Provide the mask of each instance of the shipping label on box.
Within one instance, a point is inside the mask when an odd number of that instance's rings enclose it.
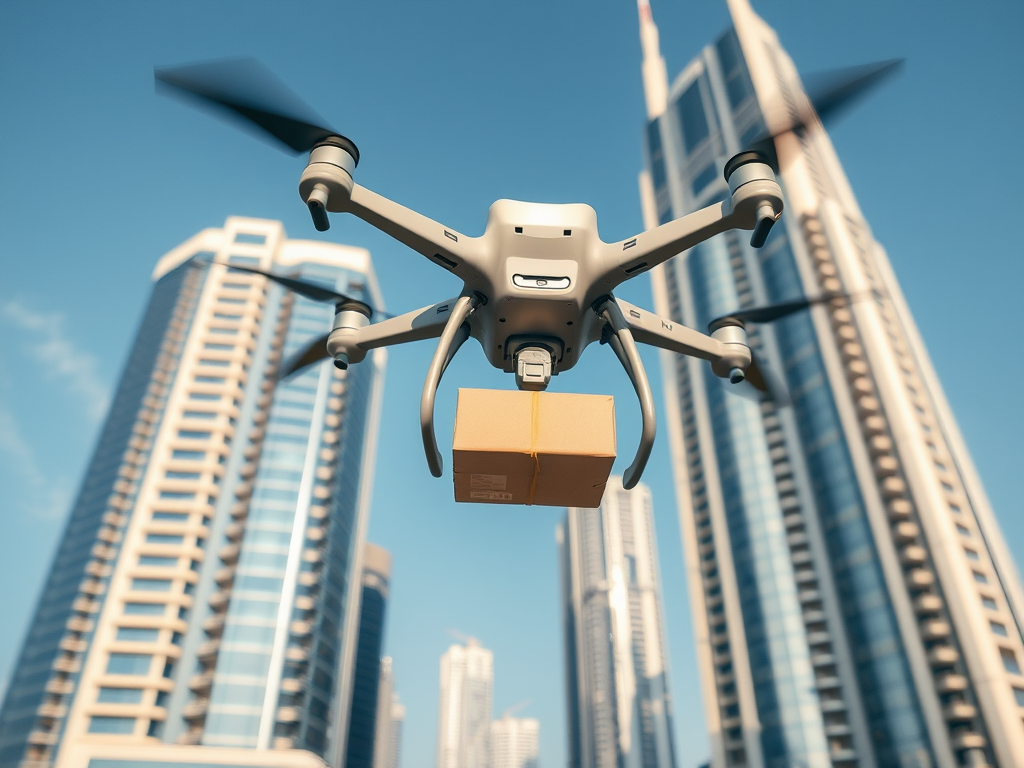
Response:
[[[455,498],[460,502],[527,504],[557,506],[598,507],[616,455],[615,442],[614,400],[611,396],[492,390],[460,389],[456,415],[453,454]]]

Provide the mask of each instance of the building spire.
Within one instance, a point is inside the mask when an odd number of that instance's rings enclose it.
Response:
[[[658,30],[653,20],[648,0],[637,0],[643,58],[642,65],[642,75],[648,119],[653,120],[664,112],[667,104],[668,82],[666,65],[660,51]]]

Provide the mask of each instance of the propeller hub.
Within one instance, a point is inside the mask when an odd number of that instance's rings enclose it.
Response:
[[[717,318],[709,323],[708,330],[709,334],[713,335],[720,329],[730,327],[739,327],[745,331],[745,325],[742,320],[730,315]]]

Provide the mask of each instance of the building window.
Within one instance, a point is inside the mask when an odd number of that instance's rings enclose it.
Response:
[[[184,535],[160,534],[151,533],[146,536],[146,543],[172,545],[180,545],[184,543]]]
[[[235,242],[238,243],[261,245],[265,244],[266,240],[266,235],[262,234],[238,232],[235,237]]]
[[[126,603],[124,609],[124,615],[164,615],[167,604],[162,603]]]
[[[189,410],[183,412],[182,418],[189,419],[194,419],[209,420],[216,419],[218,415],[216,412]]]
[[[962,525],[957,522],[956,527],[959,534],[965,537],[970,537],[971,533],[969,529]]]
[[[1020,675],[1021,673],[1021,669],[1018,661],[1013,651],[1005,648],[1000,648],[1000,653],[1005,670],[1011,674]]]
[[[117,688],[101,687],[97,699],[98,703],[137,704],[141,703],[144,691],[139,688]]]
[[[224,377],[197,375],[194,380],[196,383],[215,384],[222,384],[226,383],[226,379]]]
[[[174,557],[168,557],[143,555],[138,558],[138,565],[146,567],[176,567],[178,563],[178,558]]]
[[[964,550],[966,555],[969,560],[977,561],[981,560],[979,554],[975,550],[965,547]]]
[[[222,395],[219,393],[191,392],[188,397],[192,400],[203,401],[218,402],[222,399]]]
[[[189,513],[172,512],[162,511],[154,511],[152,514],[152,521],[161,521],[182,523],[186,523],[190,517]]]
[[[131,589],[135,591],[152,591],[167,592],[171,590],[172,581],[167,579],[151,579],[137,578],[132,580]]]
[[[712,162],[693,178],[692,185],[692,189],[694,196],[698,195],[710,184],[718,177],[718,173],[716,165]]]
[[[196,481],[200,480],[201,473],[197,472],[166,471],[165,475],[165,479],[178,480],[185,480]]]
[[[160,738],[162,737],[164,729],[164,721],[158,720],[151,720],[148,728],[147,735],[151,737]]]
[[[211,438],[212,433],[208,431],[184,430],[179,430],[178,437],[182,439],[197,440],[207,440]]]
[[[1008,636],[1007,630],[1006,626],[1001,623],[993,621],[990,621],[990,626],[993,633],[999,636],[1006,637]]]
[[[683,131],[685,149],[688,154],[701,143],[710,136],[710,131],[700,91],[700,80],[695,80],[680,97],[677,104],[679,116]]]
[[[984,607],[991,610],[997,610],[997,602],[992,598],[983,595],[981,599]]]
[[[1024,707],[1024,690],[1013,685],[1013,690],[1016,702],[1019,707]]]
[[[952,512],[956,514],[961,514],[962,510],[961,510],[960,506],[954,503],[950,502],[949,507]]]
[[[191,500],[195,499],[196,495],[194,492],[164,491],[159,492],[159,498],[165,500]]]
[[[89,729],[89,733],[130,735],[134,732],[135,722],[135,718],[114,717],[96,716],[91,718]]]
[[[259,267],[261,261],[259,257],[245,256],[243,255],[233,254],[228,257],[228,262],[231,263],[240,264],[246,266]]]
[[[216,319],[236,321],[240,321],[243,316],[239,314],[231,314],[218,312],[214,312],[212,316]]]
[[[199,365],[211,367],[229,367],[231,363],[227,360],[215,359],[205,359],[205,358],[198,361]]]
[[[979,583],[985,584],[989,583],[987,577],[983,574],[974,570],[972,573],[975,581]]]
[[[108,661],[107,674],[120,675],[140,675],[144,676],[148,674],[152,659],[152,655],[146,654],[111,653]]]
[[[120,627],[117,632],[116,641],[135,642],[157,642],[159,635],[159,629],[152,628]]]

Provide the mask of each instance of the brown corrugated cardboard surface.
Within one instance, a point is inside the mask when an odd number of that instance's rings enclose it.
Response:
[[[616,455],[614,412],[614,400],[612,396],[493,390],[459,389],[453,446],[453,467],[456,502],[527,504],[557,506],[598,507]]]

